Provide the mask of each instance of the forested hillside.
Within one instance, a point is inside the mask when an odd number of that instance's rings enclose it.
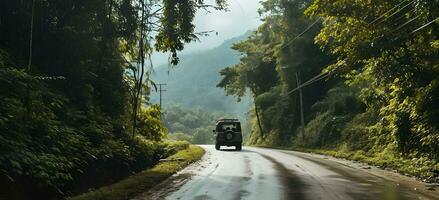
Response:
[[[184,48],[184,44],[197,39],[197,35],[194,31],[193,20],[197,9],[223,9],[225,5],[223,1],[219,0],[213,5],[206,4],[202,1],[191,1],[179,2],[168,0],[159,1],[113,0],[61,1],[45,0],[23,0],[19,1],[1,1],[0,6],[0,199],[58,199],[86,191],[91,188],[109,184],[153,165],[161,158],[172,153],[172,149],[162,140],[166,135],[166,130],[161,119],[161,112],[158,106],[151,105],[148,101],[151,84],[150,54],[154,51],[171,52],[171,64],[178,64],[177,53]]]
[[[213,131],[215,128],[216,122],[220,119],[226,118],[230,118],[230,114],[218,111],[212,111],[206,112],[204,108],[198,107],[186,107],[173,104],[168,106],[163,109],[165,114],[164,119],[165,126],[169,133],[167,138],[174,140],[183,140],[197,144],[214,144],[215,140]],[[251,129],[249,121],[245,120],[241,120],[242,126],[243,136],[246,140]]]
[[[218,112],[213,111],[207,112],[203,109],[199,107],[198,108],[192,107],[190,108],[181,106],[175,105],[169,105],[163,109],[165,114],[164,119],[165,125],[169,132],[168,138],[176,140],[183,140],[197,144],[214,144],[214,135],[212,131],[215,127],[216,121],[222,118],[226,118],[228,116],[223,112]]]
[[[223,78],[217,86],[239,99],[249,90],[254,100],[253,111],[253,127],[249,143],[254,145],[287,146],[298,148],[332,150],[337,154],[387,167],[394,168],[402,172],[432,178],[435,170],[439,169],[439,39],[439,2],[427,0],[409,1],[355,1],[267,0],[262,2],[263,7],[260,12],[264,22],[250,38],[232,47],[243,55],[238,65],[222,69],[221,74]],[[303,106],[304,118],[300,117]],[[303,105],[300,100],[302,91]]]
[[[182,106],[187,107],[200,107],[206,111],[213,112],[223,112],[235,117],[239,116],[242,117],[248,111],[250,103],[249,98],[244,98],[242,102],[237,103],[232,97],[226,97],[224,92],[215,86],[220,79],[219,72],[225,66],[231,66],[239,62],[239,53],[231,49],[232,45],[247,38],[250,34],[250,31],[240,36],[227,40],[218,47],[201,52],[196,52],[180,56],[180,62],[177,66],[170,68],[165,65],[157,67],[153,76],[154,81],[158,83],[167,83],[166,90],[163,96],[165,107],[177,103]],[[154,101],[158,102],[158,94],[152,95]]]

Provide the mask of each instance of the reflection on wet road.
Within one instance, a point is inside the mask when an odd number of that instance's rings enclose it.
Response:
[[[395,174],[391,177],[388,175],[363,169],[330,159],[324,156],[288,151],[248,147],[240,151],[226,150],[216,151],[213,146],[201,146],[206,150],[206,154],[199,163],[182,171],[179,175],[173,177],[172,182],[162,188],[169,188],[165,191],[155,191],[162,194],[161,198],[182,200],[215,199],[221,200],[256,199],[266,200],[285,199],[306,199],[310,200],[317,199],[339,200],[376,199],[394,200],[415,199],[439,199],[438,191],[427,191],[424,187],[416,190],[412,187],[419,187],[423,184],[413,179]],[[170,191],[169,187],[176,187]],[[414,186],[409,183],[414,182]]]

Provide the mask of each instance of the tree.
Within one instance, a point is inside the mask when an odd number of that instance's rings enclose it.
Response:
[[[224,88],[227,94],[236,96],[238,99],[244,95],[247,88],[253,94],[256,122],[259,135],[251,136],[253,143],[259,143],[267,138],[265,143],[272,144],[279,144],[289,141],[294,135],[292,129],[297,128],[300,123],[298,99],[298,94],[285,95],[289,91],[297,86],[296,73],[300,73],[304,81],[318,74],[333,59],[327,53],[320,50],[313,40],[319,29],[318,24],[307,29],[309,25],[313,24],[313,20],[306,17],[303,12],[310,2],[298,0],[291,1],[281,0],[268,0],[261,2],[263,6],[259,11],[264,17],[264,22],[248,40],[234,45],[233,49],[239,51],[243,56],[238,64],[232,67],[228,67],[219,73],[224,77],[217,86]],[[306,99],[304,107],[306,111],[325,93],[326,89],[322,84],[313,84],[305,93]]]
[[[93,169],[99,169],[115,176],[107,179],[117,180],[131,173],[152,165],[163,155],[163,145],[158,145],[165,135],[160,110],[148,103],[148,94],[153,85],[149,77],[152,66],[149,62],[151,52],[156,50],[170,52],[174,65],[177,60],[177,52],[183,48],[185,43],[197,39],[193,26],[193,16],[197,9],[223,9],[226,2],[219,0],[213,5],[193,0],[183,2],[171,0],[116,0],[59,1],[49,0],[24,0],[22,1],[0,1],[0,10],[0,171],[1,193],[12,199],[17,195],[28,195],[33,198],[40,198],[37,194],[43,194],[46,199],[59,199],[73,191],[83,191],[106,183],[83,181],[88,176],[99,176]]]
[[[307,15],[323,17],[324,26],[316,38],[316,42],[323,47],[328,49],[338,58],[335,63],[326,68],[327,71],[332,71],[346,78],[348,83],[361,86],[361,98],[370,110],[377,110],[384,121],[378,122],[389,129],[394,141],[396,141],[400,150],[404,152],[418,151],[425,152],[438,152],[439,148],[438,121],[437,115],[439,108],[435,102],[438,98],[438,36],[439,27],[437,23],[438,9],[438,2],[426,0],[404,2],[388,0],[384,1],[364,1],[352,3],[341,1],[315,1],[312,6],[308,8]]]

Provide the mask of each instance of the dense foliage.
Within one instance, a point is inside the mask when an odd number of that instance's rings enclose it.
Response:
[[[166,134],[159,108],[148,104],[148,95],[151,85],[148,61],[155,45],[156,50],[170,52],[172,63],[177,63],[177,52],[183,48],[183,44],[195,39],[193,20],[196,9],[213,7],[220,10],[225,6],[223,1],[218,0],[215,5],[208,5],[201,1],[192,0],[183,2],[171,0],[158,1],[110,0],[66,1],[42,0],[24,0],[22,1],[1,1],[0,7],[0,196],[9,199],[49,199],[83,191],[89,188],[109,183],[154,164],[157,160],[167,154],[166,145],[160,141]]]
[[[439,156],[439,106],[438,101],[439,97],[438,76],[439,71],[438,46],[439,28],[438,23],[433,21],[439,17],[439,2],[427,0],[411,1],[400,1],[388,0],[386,1],[365,1],[352,4],[341,1],[336,3],[325,1],[317,1],[307,9],[307,14],[322,17],[325,24],[316,39],[318,44],[330,50],[332,54],[337,55],[337,62],[326,69],[333,71],[337,70],[340,75],[344,76],[349,84],[360,86],[361,100],[371,109],[378,111],[379,116],[384,118],[378,123],[387,129],[390,139],[395,141],[399,149],[404,152],[409,152],[413,150],[429,153],[435,151],[434,156]],[[387,14],[385,13],[396,6],[395,10]],[[422,27],[427,24],[431,26]]]
[[[305,29],[312,21],[303,15],[305,2],[297,1],[277,1],[273,0],[262,2],[263,7],[259,12],[269,14],[264,18],[264,22],[249,39],[232,47],[243,54],[240,63],[234,66],[225,68],[221,73],[223,78],[218,86],[223,87],[228,94],[237,96],[239,101],[248,89],[253,96],[255,120],[253,132],[250,138],[250,143],[257,144],[285,145],[289,143],[293,132],[297,129],[301,122],[299,112],[298,97],[297,93],[286,95],[286,93],[297,86],[295,73],[300,74],[301,79],[307,80],[321,71],[322,67],[330,63],[331,57],[325,53],[321,52],[318,46],[314,44],[313,37],[320,30],[316,26],[290,44],[290,41]],[[305,99],[304,104],[304,110],[309,111],[313,103],[317,101],[327,89],[324,85],[319,83],[309,87],[304,92]]]
[[[164,109],[164,117],[165,125],[169,132],[168,137],[169,139],[178,140],[182,140],[192,142],[196,144],[214,144],[214,135],[212,131],[215,129],[215,125],[216,121],[227,116],[225,113],[217,112],[207,112],[200,108],[188,108],[175,105],[170,105]]]
[[[402,170],[401,163],[405,163],[410,170],[403,171],[424,176],[431,175],[433,170],[439,168],[439,117],[439,97],[438,82],[439,50],[438,46],[439,26],[439,5],[437,1],[425,0],[406,1],[402,0],[368,1],[320,0],[316,1],[298,0],[265,0],[260,11],[264,22],[249,39],[232,47],[243,54],[240,63],[234,66],[225,68],[221,73],[223,77],[218,86],[224,88],[228,94],[241,97],[247,89],[252,92],[254,101],[254,124],[250,144],[279,145],[292,145],[296,147],[327,148],[350,152],[355,152],[364,157],[378,157],[380,164],[396,166]],[[321,82],[314,81],[302,89],[303,93],[304,127],[301,126],[300,101],[300,90],[289,93],[293,88],[314,77]],[[327,76],[315,76],[323,73]]]

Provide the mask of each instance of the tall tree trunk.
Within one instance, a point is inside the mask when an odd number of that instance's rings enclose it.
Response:
[[[144,32],[145,28],[145,4],[144,0],[139,0],[142,9],[141,14],[140,34],[139,47],[139,55],[137,67],[138,73],[137,75],[139,76],[135,84],[133,112],[133,126],[132,137],[134,138],[136,132],[137,120],[138,113],[139,109],[141,106],[142,89],[144,73],[145,62],[144,61],[145,57],[144,50],[144,40],[145,36]]]
[[[256,103],[256,93],[255,89],[252,89],[252,91],[254,95],[254,104],[255,114],[256,116],[259,129],[260,132],[264,139],[264,137],[265,133],[264,133],[262,124],[260,118],[259,111],[258,107]]]
[[[258,125],[261,135],[263,136],[265,135],[263,130],[259,114],[258,106],[257,106],[256,102],[254,102],[255,112],[255,113],[257,120]]]

